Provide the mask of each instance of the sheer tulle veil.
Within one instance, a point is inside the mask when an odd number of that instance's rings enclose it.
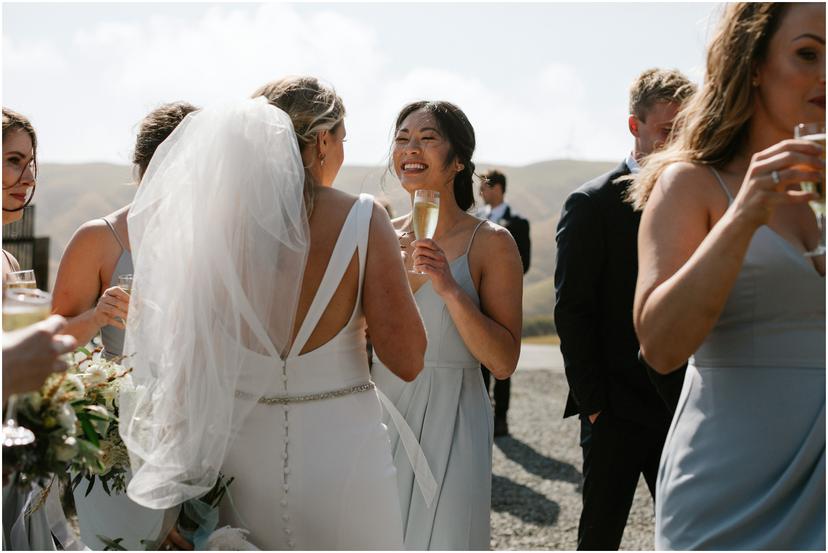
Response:
[[[133,473],[127,495],[139,504],[156,509],[168,508],[205,493],[213,486],[232,438],[255,404],[255,392],[266,389],[276,377],[290,339],[309,243],[309,232],[303,196],[304,168],[290,116],[261,98],[237,101],[191,113],[157,151],[138,190],[127,221],[135,269],[125,347],[139,390],[121,393],[121,435],[131,454]],[[255,355],[273,358],[270,370],[256,369],[264,364],[245,362]]]

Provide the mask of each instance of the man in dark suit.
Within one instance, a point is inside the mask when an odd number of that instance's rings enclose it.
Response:
[[[498,170],[490,170],[481,177],[480,194],[486,206],[477,214],[504,227],[511,233],[516,243],[522,260],[524,274],[529,270],[531,255],[530,229],[528,220],[514,213],[504,199],[506,188],[506,176]],[[495,437],[508,435],[507,411],[509,406],[510,394],[510,379],[496,380],[494,386],[494,400],[495,406],[494,433]],[[484,380],[488,391],[490,387],[491,375],[488,369],[481,365]]]
[[[581,443],[583,455],[583,505],[578,532],[578,550],[613,550],[619,548],[639,477],[643,474],[653,498],[660,455],[672,415],[651,382],[645,367],[638,359],[639,345],[634,331],[632,309],[637,276],[637,235],[640,217],[624,199],[631,181],[618,178],[637,172],[641,159],[663,144],[671,131],[673,120],[681,104],[694,90],[693,86],[680,72],[652,69],[641,74],[631,86],[628,125],[634,140],[633,150],[617,168],[579,187],[566,200],[557,229],[556,297],[555,320],[570,389],[564,417],[579,414],[581,421]]]

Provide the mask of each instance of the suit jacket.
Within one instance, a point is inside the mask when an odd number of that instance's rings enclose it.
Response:
[[[555,275],[555,322],[560,339],[566,374],[570,389],[564,417],[580,413],[585,416],[601,411],[654,428],[662,428],[669,424],[671,414],[651,383],[645,367],[638,359],[639,346],[633,324],[633,304],[637,275],[637,238],[640,216],[623,198],[630,182],[615,183],[618,177],[630,174],[625,162],[614,170],[582,185],[568,197],[563,207],[556,234],[557,252]]]
[[[496,222],[507,229],[513,237],[517,245],[522,262],[524,275],[529,270],[531,258],[530,226],[528,220],[516,214],[512,213],[511,207],[507,205],[504,215]]]

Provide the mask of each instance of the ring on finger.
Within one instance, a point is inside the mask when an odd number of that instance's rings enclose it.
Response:
[[[777,170],[773,170],[770,175],[773,182],[776,185],[780,184],[781,181],[779,173]]]

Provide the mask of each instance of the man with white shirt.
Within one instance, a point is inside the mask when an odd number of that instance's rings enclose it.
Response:
[[[659,395],[638,355],[639,345],[634,331],[632,311],[637,275],[637,238],[640,216],[625,199],[630,180],[621,178],[637,172],[642,159],[668,141],[674,119],[682,104],[694,91],[694,86],[679,71],[651,69],[642,73],[631,86],[628,125],[634,139],[633,150],[616,169],[581,186],[566,199],[557,228],[556,293],[555,319],[570,390],[564,416],[579,415],[581,420],[581,444],[583,455],[583,505],[578,532],[578,550],[613,550],[619,548],[639,477],[643,474],[653,499],[660,455],[671,419],[671,411]]]
[[[487,219],[504,227],[511,233],[517,245],[523,265],[524,274],[528,271],[531,259],[531,248],[529,222],[512,211],[511,207],[505,202],[504,197],[506,189],[506,176],[501,172],[494,169],[482,175],[480,187],[480,196],[487,205],[478,212],[479,217]],[[494,381],[494,436],[498,437],[508,435],[507,413],[510,399],[510,379]],[[491,375],[487,368],[481,365],[483,376],[488,391],[490,387]]]

